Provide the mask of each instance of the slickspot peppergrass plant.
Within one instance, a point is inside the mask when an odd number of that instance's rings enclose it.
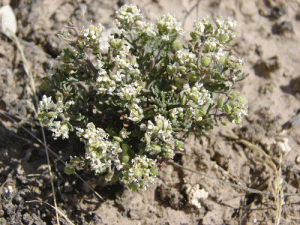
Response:
[[[146,188],[148,184],[153,182],[158,174],[157,161],[172,158],[177,150],[184,150],[183,138],[192,132],[197,137],[214,127],[219,120],[225,126],[227,120],[240,125],[243,116],[247,115],[247,99],[232,91],[233,85],[247,76],[240,71],[243,61],[232,54],[231,43],[236,35],[233,29],[236,25],[236,21],[217,19],[214,24],[207,18],[195,22],[190,41],[186,45],[178,39],[185,33],[180,23],[170,14],[158,18],[155,24],[142,21],[140,10],[134,5],[125,5],[116,14],[115,24],[120,31],[111,35],[108,41],[108,51],[102,51],[103,42],[101,36],[104,28],[101,24],[78,31],[76,35],[65,34],[64,38],[69,42],[71,47],[64,50],[59,57],[59,63],[53,66],[51,74],[46,78],[42,88],[48,91],[50,97],[44,96],[39,107],[39,120],[53,131],[53,138],[79,138],[85,145],[85,157],[72,156],[64,171],[70,175],[76,170],[92,169],[96,174],[104,174],[107,181],[120,180],[133,189]],[[180,139],[178,134],[184,134]]]

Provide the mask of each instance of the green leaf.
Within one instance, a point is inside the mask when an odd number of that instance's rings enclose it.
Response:
[[[242,81],[243,80],[250,75],[248,74],[243,73],[241,76],[237,77],[238,78],[234,81],[237,82]]]
[[[223,91],[225,90],[227,86],[223,83],[207,83],[209,84],[204,84],[204,87],[208,90],[214,92],[219,91]]]
[[[65,173],[68,175],[70,175],[74,173],[75,172],[75,168],[72,168],[68,166],[67,165],[64,169]]]
[[[40,85],[40,89],[46,91],[50,91],[52,89],[50,84],[48,83],[43,83]]]
[[[137,191],[139,187],[137,183],[132,183],[134,182],[128,184],[128,188],[134,191]]]

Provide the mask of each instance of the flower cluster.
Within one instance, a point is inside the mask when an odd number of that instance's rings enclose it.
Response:
[[[162,33],[162,40],[167,41],[169,41],[171,37],[182,35],[185,33],[181,27],[181,23],[177,21],[178,20],[169,14],[168,14],[159,18],[157,22],[158,31],[161,35]]]
[[[229,50],[232,42],[232,41],[236,36],[236,32],[233,31],[233,28],[238,24],[234,21],[229,18],[226,20],[216,19],[216,26],[213,25],[209,19],[210,18],[206,18],[202,20],[197,20],[194,25],[195,30],[191,32],[192,42],[195,43],[195,49],[200,57],[199,61],[203,67],[203,73],[207,74],[210,79],[216,79],[224,81],[227,81],[227,85],[231,85],[235,82],[237,78],[237,74],[240,72],[240,68],[244,61],[233,56]],[[223,70],[223,74],[219,72]]]
[[[140,125],[140,129],[145,132],[144,137],[140,140],[146,144],[145,150],[150,153],[152,154],[154,153],[162,157],[167,158],[171,158],[174,156],[174,152],[175,148],[179,150],[183,150],[183,143],[173,137],[173,131],[172,126],[170,121],[161,115],[157,115],[154,119],[155,121],[155,125],[150,119],[145,125],[144,123]]]
[[[79,37],[78,43],[80,48],[81,47],[84,48],[85,46],[89,46],[90,47],[96,52],[103,47],[101,43],[102,43],[101,38],[102,30],[103,32],[104,28],[100,23],[98,26],[90,25],[90,27],[80,32]]]
[[[183,86],[183,90],[180,92],[181,100],[182,105],[186,105],[187,112],[185,113],[185,117],[193,119],[197,121],[201,121],[203,116],[206,115],[206,110],[204,106],[209,104],[213,102],[211,98],[211,94],[203,87],[203,84],[196,82],[192,88],[188,84],[184,84]]]
[[[223,105],[222,104],[224,103],[220,103],[223,100],[221,99],[219,100],[219,110],[225,112],[229,121],[236,124],[240,124],[242,122],[242,118],[247,115],[248,111],[247,108],[247,104],[248,102],[246,98],[242,96],[240,96],[236,93],[235,92],[231,92],[227,100],[227,103]]]
[[[131,189],[136,190],[143,187],[145,190],[149,183],[153,183],[158,173],[156,166],[156,161],[146,157],[146,155],[140,156],[138,154],[138,156],[133,159],[132,158],[131,164],[132,164],[130,168],[129,169],[124,171],[124,174],[123,179],[125,183],[128,183],[128,185]]]
[[[40,103],[39,116],[40,121],[52,130],[54,138],[62,138],[77,137],[85,144],[85,157],[73,156],[66,167],[66,173],[71,174],[76,170],[91,169],[97,174],[104,174],[107,180],[120,180],[133,189],[146,188],[149,183],[153,182],[158,173],[155,159],[163,160],[174,156],[176,150],[184,150],[183,139],[193,132],[197,138],[219,122],[224,124],[228,121],[238,124],[247,113],[247,100],[232,90],[233,85],[247,76],[241,73],[242,60],[232,55],[231,42],[237,34],[232,30],[236,25],[236,21],[217,19],[214,25],[208,18],[196,21],[191,36],[192,40],[186,43],[179,40],[184,31],[178,21],[170,14],[160,17],[154,24],[142,21],[141,11],[134,5],[124,5],[116,14],[116,26],[120,29],[107,40],[108,50],[103,52],[100,47],[104,44],[101,36],[104,28],[101,24],[96,27],[92,25],[74,37],[66,36],[72,47],[64,50],[58,59],[59,63],[54,66],[50,75],[44,78],[45,82],[42,87],[51,95],[56,95],[56,104],[50,97],[44,96]],[[179,134],[183,134],[183,138],[179,138]]]
[[[118,170],[122,169],[124,165],[120,160],[118,156],[122,151],[119,142],[115,141],[109,141],[109,136],[104,130],[100,128],[96,128],[93,123],[88,123],[86,129],[78,128],[76,133],[78,137],[81,137],[81,141],[85,143],[86,152],[85,157],[90,163],[91,169],[95,171],[97,174],[102,173],[108,171],[113,171],[114,167]]]
[[[130,28],[135,22],[139,20],[142,16],[139,9],[134,5],[124,5],[120,10],[116,12],[117,16],[117,20],[115,22],[116,26],[121,29],[121,28],[126,29]]]
[[[141,101],[139,99],[135,98],[129,106],[130,113],[129,117],[126,117],[130,120],[134,122],[137,122],[142,120],[144,116],[143,113],[143,109],[137,104]]]
[[[61,136],[64,140],[65,139],[69,138],[69,131],[73,129],[71,125],[68,121],[71,119],[68,117],[66,117],[66,113],[69,109],[71,105],[74,105],[74,101],[68,101],[65,103],[63,103],[62,99],[58,94],[57,99],[57,103],[55,104],[52,99],[51,97],[46,97],[48,96],[44,95],[39,105],[40,112],[38,117],[41,122],[45,125],[49,127],[53,133],[54,140]],[[58,120],[60,116],[61,120]]]

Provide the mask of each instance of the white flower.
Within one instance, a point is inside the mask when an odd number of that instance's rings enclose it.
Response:
[[[165,35],[183,35],[184,33],[183,29],[181,27],[181,23],[177,21],[177,19],[172,16],[173,15],[168,14],[161,17],[157,20],[157,25],[160,32],[161,33]]]
[[[197,20],[198,21],[195,21],[194,25],[195,33],[196,31],[199,35],[203,35],[203,34],[205,30],[205,27],[202,21]]]
[[[121,29],[123,23],[124,26],[132,24],[136,21],[142,17],[142,16],[139,9],[134,5],[128,5],[124,4],[126,5],[122,6],[120,10],[116,12],[117,16],[117,20],[116,23]]]
[[[228,18],[225,22],[225,24],[229,27],[227,28],[231,29],[237,26],[237,21],[233,20],[230,18]]]
[[[62,136],[63,139],[65,139],[69,138],[69,129],[67,125],[61,123],[61,121],[55,121],[54,123],[54,127],[50,130],[52,130],[54,139],[58,139],[57,138]]]
[[[139,28],[141,32],[147,35],[148,36],[155,36],[156,34],[155,30],[154,29],[154,25],[151,23],[149,23],[142,21],[141,20],[139,26],[141,27]]]
[[[48,97],[45,95],[43,95],[42,99],[43,100],[39,102],[40,111],[44,110],[48,111],[50,109],[54,108],[55,106],[54,102],[52,101],[51,97],[52,96]]]

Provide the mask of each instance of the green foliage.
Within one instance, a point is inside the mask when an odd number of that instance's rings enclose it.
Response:
[[[243,62],[232,55],[230,49],[231,43],[236,34],[232,30],[237,22],[230,20],[216,20],[216,26],[207,19],[196,21],[191,36],[191,40],[186,46],[178,38],[185,33],[177,20],[169,14],[159,18],[155,24],[144,22],[139,9],[133,5],[125,5],[117,13],[116,25],[120,32],[111,35],[108,41],[108,54],[102,53],[102,33],[104,29],[102,25],[92,26],[81,31],[75,36],[65,35],[72,48],[65,49],[59,57],[59,63],[53,67],[51,74],[46,78],[42,88],[47,91],[51,97],[44,96],[40,103],[39,116],[40,121],[52,130],[54,138],[79,137],[85,144],[85,157],[81,158],[74,156],[66,167],[65,172],[70,175],[76,170],[91,169],[98,174],[105,174],[105,180],[120,180],[126,183],[131,189],[146,188],[149,182],[153,182],[158,174],[156,159],[173,158],[175,150],[184,150],[184,143],[176,137],[179,131],[187,136],[191,131],[198,137],[216,125],[217,119],[225,126],[226,120],[238,124],[247,113],[247,100],[231,90],[234,83],[245,78],[240,69]]]

